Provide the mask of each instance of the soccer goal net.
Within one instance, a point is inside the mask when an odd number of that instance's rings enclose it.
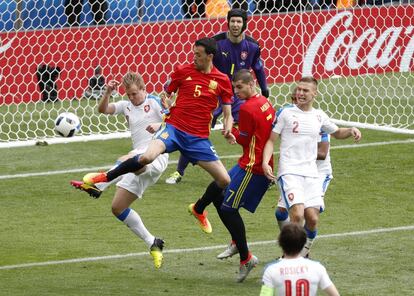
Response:
[[[1,86],[0,109],[0,147],[31,145],[39,141],[53,142],[128,137],[128,127],[123,117],[105,116],[97,112],[102,84],[101,76],[106,80],[119,79],[128,71],[140,72],[147,84],[147,93],[159,93],[176,65],[192,62],[192,44],[197,39],[227,30],[226,13],[231,5],[227,1],[209,0],[206,7],[186,6],[180,1],[166,0],[158,1],[102,0],[86,1],[81,5],[73,1],[51,0],[40,1],[0,0],[0,82]],[[317,106],[325,111],[340,124],[414,134],[414,79],[413,75],[414,35],[414,5],[407,3],[392,3],[388,5],[356,6],[344,9],[303,5],[294,1],[276,1],[290,4],[286,6],[269,6],[270,1],[237,1],[250,10],[246,33],[259,42],[271,92],[271,99],[277,108],[288,103],[294,82],[304,76],[313,76],[320,81]],[[61,112],[73,112],[81,119],[81,131],[73,138],[62,138],[54,133],[54,121]],[[126,99],[121,89],[111,97],[113,101]]]

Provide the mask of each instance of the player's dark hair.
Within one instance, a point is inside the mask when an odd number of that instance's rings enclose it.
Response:
[[[200,46],[204,47],[206,54],[211,54],[215,55],[217,51],[217,44],[215,40],[215,39],[209,37],[205,37],[200,39],[195,42],[195,46]]]
[[[302,77],[299,81],[299,82],[312,83],[316,86],[318,85],[318,82],[314,77],[308,76],[304,77]]]
[[[300,253],[306,243],[307,237],[306,233],[303,227],[296,223],[289,223],[283,227],[279,235],[278,242],[284,253],[289,256],[294,256]]]
[[[233,79],[234,82],[239,81],[241,80],[243,84],[247,84],[252,81],[254,81],[254,77],[253,76],[250,72],[249,70],[245,69],[241,69],[234,74]]]
[[[247,27],[247,12],[244,10],[239,8],[235,8],[228,11],[227,17],[227,21],[229,24],[231,16],[232,17],[241,17],[243,20],[242,32],[244,32]]]

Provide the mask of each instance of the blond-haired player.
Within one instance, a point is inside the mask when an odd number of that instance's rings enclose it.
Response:
[[[168,165],[168,154],[161,154],[150,164],[140,169],[138,172],[126,174],[109,182],[99,183],[93,185],[87,184],[81,181],[72,181],[71,185],[84,191],[96,198],[100,196],[103,190],[111,184],[116,183],[117,187],[112,203],[112,214],[126,225],[133,233],[144,241],[148,246],[156,268],[161,268],[163,258],[162,251],[164,244],[163,240],[152,235],[145,226],[140,216],[135,210],[130,207],[133,202],[138,198],[142,198],[143,193],[150,185],[155,184]],[[141,75],[136,73],[128,73],[122,78],[122,83],[129,100],[120,101],[113,103],[109,103],[109,99],[112,92],[118,88],[119,82],[113,80],[108,83],[104,94],[99,103],[98,110],[100,113],[112,115],[123,114],[128,122],[134,149],[126,155],[121,157],[118,161],[124,160],[137,154],[143,153],[147,148],[152,138],[153,134],[160,126],[163,119],[163,113],[166,111],[162,108],[160,98],[146,93],[145,83]]]

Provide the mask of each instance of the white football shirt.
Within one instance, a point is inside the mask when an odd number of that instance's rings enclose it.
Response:
[[[120,101],[114,103],[115,107],[115,114],[123,114],[127,120],[131,134],[132,141],[134,149],[139,149],[146,148],[154,135],[146,130],[147,126],[154,123],[158,123],[163,121],[163,116],[164,112],[162,107],[160,98],[156,96],[147,94],[146,98],[144,102],[138,106],[134,106],[129,100]]]
[[[293,296],[306,295],[312,296],[317,295],[318,288],[324,290],[333,284],[324,266],[318,262],[301,257],[291,259],[285,259],[283,258],[269,264],[265,268],[262,279],[262,283],[272,295],[289,295]]]
[[[317,152],[317,145],[321,129],[328,134],[333,133],[338,130],[337,125],[331,122],[326,113],[318,109],[314,109],[304,112],[295,105],[290,105],[280,109],[277,113],[275,126],[272,131],[280,135],[281,140],[280,147],[280,153],[277,177],[287,174],[292,174],[309,177],[318,177],[318,173],[316,164]]]

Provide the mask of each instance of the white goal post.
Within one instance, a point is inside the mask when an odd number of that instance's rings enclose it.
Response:
[[[87,92],[90,79],[99,68],[106,80],[119,79],[129,70],[143,74],[149,93],[159,93],[176,65],[192,61],[192,43],[199,38],[227,30],[226,17],[213,15],[201,18],[185,18],[178,0],[149,1],[109,0],[104,20],[97,25],[87,0],[82,8],[79,23],[69,25],[62,0],[32,1],[0,1],[0,147],[13,147],[37,144],[128,137],[128,129],[124,118],[101,115],[97,112],[98,96]],[[400,133],[414,134],[414,5],[405,3],[382,6],[357,6],[347,9],[321,9],[298,6],[296,12],[257,13],[255,1],[246,1],[250,4],[247,33],[259,42],[270,88],[272,101],[278,108],[288,102],[293,83],[303,76],[313,76],[320,81],[317,106],[327,112],[337,123]],[[82,121],[81,133],[72,138],[61,138],[53,132],[54,121],[58,114],[66,111],[76,113]],[[217,13],[225,15],[226,4],[219,0],[222,6]],[[122,89],[112,100],[123,99]]]

